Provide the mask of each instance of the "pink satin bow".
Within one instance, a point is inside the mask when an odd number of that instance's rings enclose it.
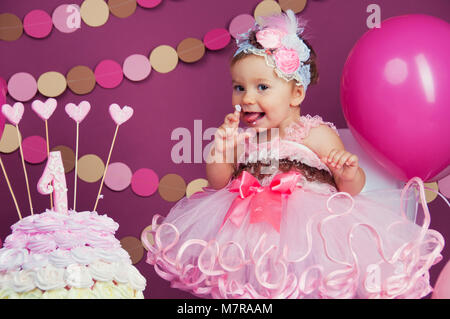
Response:
[[[249,173],[244,171],[240,177],[232,182],[230,188],[230,192],[237,192],[240,194],[234,200],[229,209],[221,226],[229,219],[234,224],[239,227],[242,223],[248,211],[250,214],[250,223],[269,222],[278,233],[280,228],[282,210],[282,197],[289,195],[293,192],[301,175],[299,172],[292,171],[287,173],[282,173],[275,176],[269,186],[263,187],[256,178]]]

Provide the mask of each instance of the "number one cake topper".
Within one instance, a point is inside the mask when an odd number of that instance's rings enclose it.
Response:
[[[79,125],[84,119],[90,111],[91,107],[90,103],[86,101],[82,101],[78,106],[72,103],[68,103],[65,107],[66,113],[77,123],[76,130],[76,149],[75,160],[74,195],[74,199],[73,210],[76,211],[76,205],[77,183],[77,168],[78,156],[79,134]]]
[[[50,152],[48,159],[46,167],[38,183],[38,189],[39,193],[44,194],[53,194],[54,198],[54,211],[60,213],[64,214],[68,214],[67,187],[65,176],[65,173],[62,161],[61,154],[59,151]]]
[[[32,102],[32,108],[35,113],[45,122],[46,140],[47,152],[47,156],[48,158],[50,152],[49,149],[49,143],[48,124],[48,120],[52,115],[57,107],[57,103],[56,99],[52,98],[50,98],[43,102],[39,100],[36,100]],[[52,194],[50,194],[50,204],[52,210],[53,208],[53,203]]]
[[[113,139],[110,149],[107,161],[104,172],[102,178],[99,190],[94,207],[93,211],[96,211],[102,188],[107,171],[110,159],[113,149],[116,137],[118,132],[119,126],[127,121],[132,117],[134,111],[130,106],[125,106],[121,109],[119,105],[114,103],[109,106],[109,112],[113,120],[116,124],[116,128]]]
[[[20,154],[25,177],[28,196],[31,215],[33,215],[33,209],[30,191],[27,173],[23,154],[21,138],[18,124],[21,120],[24,112],[24,106],[21,102],[17,102],[12,106],[5,104],[2,107],[2,112],[7,119],[16,126],[19,143]]]

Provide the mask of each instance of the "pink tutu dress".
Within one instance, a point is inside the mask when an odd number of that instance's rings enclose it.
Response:
[[[164,218],[156,214],[150,231],[154,238],[154,245],[147,242],[148,234],[143,234],[143,240],[148,249],[147,261],[161,277],[171,282],[172,287],[188,291],[198,296],[218,298],[420,298],[431,292],[429,281],[429,268],[442,259],[444,240],[440,233],[429,229],[430,217],[424,198],[423,182],[417,178],[410,180],[402,190],[364,192],[353,197],[347,193],[339,192],[332,184],[308,179],[297,170],[282,172],[274,165],[272,174],[266,172],[264,178],[258,179],[246,171],[230,181],[224,189],[216,190],[210,188],[179,201]],[[314,152],[301,143],[311,128],[325,123],[335,129],[333,124],[323,122],[321,117],[303,117],[287,129],[284,138],[264,150],[247,148],[244,161],[274,157],[298,162],[331,173]],[[405,205],[411,187],[420,195],[424,211],[423,222],[420,226],[405,215]]]

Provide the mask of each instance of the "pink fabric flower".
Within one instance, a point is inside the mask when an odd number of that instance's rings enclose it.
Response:
[[[297,70],[300,65],[300,62],[297,51],[293,49],[287,49],[281,48],[283,49],[278,49],[273,55],[274,58],[278,69],[287,74],[289,74],[293,73]]]
[[[282,39],[285,34],[285,33],[279,30],[268,28],[270,29],[265,29],[257,32],[256,34],[256,38],[259,43],[266,49],[273,49],[281,47],[282,43]]]

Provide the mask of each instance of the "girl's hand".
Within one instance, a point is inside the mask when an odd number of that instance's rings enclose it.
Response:
[[[348,152],[344,150],[338,149],[334,149],[330,151],[327,157],[320,158],[330,169],[334,177],[336,177],[342,181],[350,181],[354,179],[358,171],[359,165],[359,160],[357,156]]]
[[[240,113],[237,109],[234,113],[229,114],[225,116],[224,122],[217,130],[214,136],[215,140],[214,144],[215,154],[220,156],[228,154],[233,154],[236,145],[246,138],[251,135],[248,133],[243,133],[239,134],[238,129],[240,117]]]

